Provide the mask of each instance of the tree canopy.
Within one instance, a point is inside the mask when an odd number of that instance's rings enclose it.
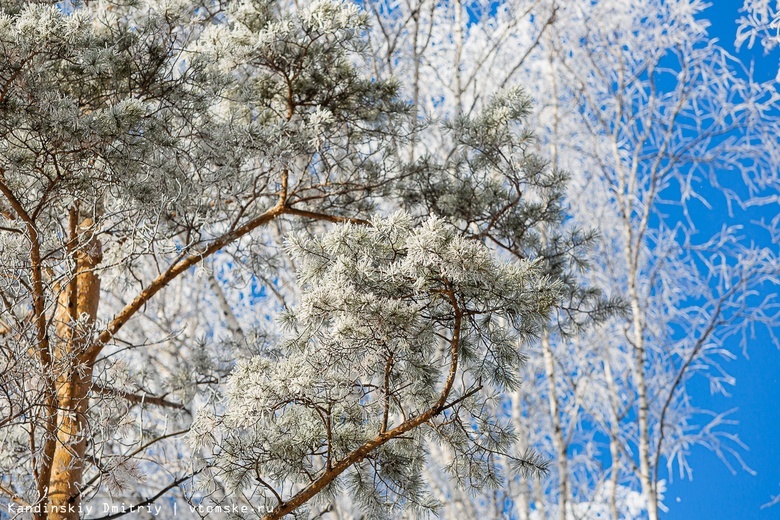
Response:
[[[564,176],[531,151],[532,135],[523,125],[530,101],[518,88],[500,93],[477,114],[442,122],[419,122],[393,79],[381,80],[367,70],[367,15],[353,4],[323,0],[300,7],[272,1],[180,2],[10,3],[0,19],[2,74],[0,137],[2,348],[2,491],[6,498],[37,518],[78,518],[90,504],[123,503],[122,493],[129,493],[135,506],[150,504],[174,489],[185,502],[205,495],[217,504],[236,499],[264,518],[279,518],[316,498],[319,504],[345,490],[348,500],[378,517],[410,508],[436,509],[422,475],[431,440],[452,453],[451,474],[469,488],[498,484],[506,470],[542,471],[546,463],[529,450],[516,450],[512,424],[499,414],[501,392],[518,388],[523,346],[539,335],[552,309],[567,295],[585,291],[571,310],[604,314],[614,305],[568,277],[564,255],[575,258],[589,237],[565,228]],[[421,125],[439,125],[454,143],[450,157],[401,158]],[[246,298],[244,320],[233,310],[235,298]],[[273,324],[283,308],[287,333]],[[234,282],[223,289],[218,270]],[[189,432],[192,448],[179,442]]]

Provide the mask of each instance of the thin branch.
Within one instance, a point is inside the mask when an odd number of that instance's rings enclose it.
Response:
[[[178,486],[187,480],[192,478],[204,470],[207,466],[195,471],[191,474],[177,479],[157,493],[157,494],[150,498],[132,506],[121,512],[101,517],[96,520],[110,520],[126,515],[124,514],[133,513],[146,506],[153,503],[165,494],[170,490]]]
[[[95,393],[103,395],[111,395],[120,397],[134,404],[149,404],[157,406],[172,408],[185,411],[188,411],[185,405],[164,399],[163,397],[145,394],[141,395],[119,389],[97,385],[93,385],[92,389]]]
[[[1,485],[0,486],[0,491],[8,496],[14,502],[24,507],[30,507],[31,505],[16,493],[12,491]]]
[[[284,211],[285,214],[300,216],[308,218],[336,223],[347,223],[370,226],[370,222],[366,220],[357,218],[344,217],[333,215],[325,214],[303,210],[290,207],[286,207]]]
[[[205,249],[195,252],[175,263],[157,277],[114,317],[104,330],[97,336],[97,340],[89,347],[86,357],[89,360],[94,360],[107,342],[114,336],[131,317],[155,295],[176,277],[201,261],[260,226],[265,224],[285,213],[285,207],[276,205],[264,213],[232,231],[223,235],[216,239]]]

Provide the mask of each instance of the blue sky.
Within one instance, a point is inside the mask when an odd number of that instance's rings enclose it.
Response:
[[[669,510],[663,517],[669,520],[722,519],[765,520],[780,518],[780,505],[762,509],[762,505],[770,501],[772,496],[780,495],[780,352],[771,342],[766,330],[757,330],[756,336],[751,338],[746,357],[740,354],[726,366],[736,380],[736,384],[730,391],[732,397],[712,396],[706,381],[697,379],[692,382],[691,394],[699,406],[719,411],[738,409],[732,417],[740,422],[734,430],[750,449],[742,453],[744,461],[754,471],[754,475],[737,467],[734,475],[713,453],[702,447],[692,449],[690,460],[693,471],[693,481],[676,478],[669,484],[664,501]],[[767,80],[775,77],[778,69],[778,52],[765,56],[761,48],[736,50],[733,45],[737,19],[743,0],[714,0],[704,14],[712,23],[710,34],[719,39],[722,46],[746,63],[754,62],[756,79]],[[770,219],[779,212],[777,204],[736,215],[741,220]],[[694,219],[718,226],[723,208],[708,209],[701,207]],[[754,230],[749,231],[758,242],[766,241],[766,237]],[[732,351],[737,353],[741,351],[736,339]]]

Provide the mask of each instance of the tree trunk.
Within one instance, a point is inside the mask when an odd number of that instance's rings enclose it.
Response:
[[[520,389],[513,391],[511,401],[512,405],[511,409],[512,419],[515,431],[518,436],[518,448],[520,453],[524,453],[527,447],[528,432],[523,420],[522,405],[523,395]],[[530,516],[530,494],[529,483],[523,478],[519,484],[519,491],[515,498],[514,504],[514,508],[519,520],[529,520]]]
[[[657,500],[654,483],[652,480],[650,462],[650,445],[649,404],[647,394],[647,385],[645,371],[646,356],[640,304],[633,279],[630,283],[630,293],[633,318],[635,366],[635,379],[637,388],[638,404],[639,450],[640,474],[640,480],[643,493],[647,501],[648,515],[649,520],[658,520]]]
[[[639,474],[642,492],[646,500],[649,520],[658,520],[657,498],[651,473],[650,456],[650,439],[649,406],[645,368],[646,358],[646,351],[642,310],[637,284],[638,273],[637,254],[632,248],[640,248],[640,243],[634,244],[633,233],[630,222],[630,211],[626,210],[624,214],[624,222],[626,242],[625,253],[628,271],[628,286],[632,317],[632,336],[631,341],[634,352],[634,379],[637,391],[638,409],[637,421],[639,442]]]
[[[568,499],[569,494],[568,483],[567,447],[563,434],[560,417],[560,408],[557,393],[555,373],[554,358],[548,332],[544,330],[541,342],[548,387],[549,410],[553,429],[553,444],[556,456],[556,463],[559,475],[559,504],[558,519],[566,520]]]
[[[455,115],[458,116],[462,114],[463,110],[462,98],[463,94],[462,75],[461,71],[462,61],[462,53],[464,41],[463,26],[463,4],[462,0],[456,0],[454,4],[454,18],[455,28],[453,37],[455,46],[454,69],[454,79]]]
[[[605,378],[609,392],[610,400],[611,417],[610,432],[610,454],[611,460],[610,477],[609,504],[611,520],[619,520],[619,513],[617,505],[617,489],[619,481],[620,465],[619,425],[618,408],[619,401],[612,371],[608,347],[605,353],[604,364]]]
[[[78,520],[81,499],[80,492],[87,446],[86,416],[88,409],[94,359],[86,352],[92,341],[92,328],[97,314],[100,292],[100,280],[93,270],[102,259],[100,243],[94,239],[90,239],[71,254],[75,264],[75,275],[58,299],[55,320],[57,332],[56,355],[56,367],[58,374],[56,381],[56,394],[58,406],[56,441],[48,490],[47,518],[51,520]],[[81,225],[82,231],[91,227],[91,221],[86,221]]]
[[[86,449],[86,416],[89,399],[88,394],[91,384],[92,368],[87,365],[73,366],[71,372],[64,375],[58,382],[58,397],[60,410],[58,418],[57,444],[54,452],[48,497],[48,518],[59,520],[75,520],[79,518],[80,493]]]

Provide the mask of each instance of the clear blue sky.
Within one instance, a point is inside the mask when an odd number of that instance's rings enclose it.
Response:
[[[711,395],[706,380],[694,381],[691,394],[700,407],[721,411],[738,408],[733,417],[740,423],[733,429],[750,449],[742,453],[744,460],[757,474],[753,475],[740,469],[734,474],[711,452],[701,447],[693,448],[690,460],[693,471],[693,481],[676,478],[668,487],[664,502],[670,510],[663,517],[668,520],[728,519],[743,520],[761,520],[780,519],[780,504],[770,508],[760,509],[775,495],[780,495],[780,352],[771,343],[766,331],[759,331],[750,342],[747,359],[741,355],[739,346],[735,344],[732,351],[740,355],[726,366],[737,381],[730,398]],[[711,21],[710,34],[719,39],[722,46],[746,63],[754,62],[756,79],[766,80],[776,77],[780,55],[776,52],[766,57],[760,47],[752,50],[742,49],[738,54],[733,45],[738,14],[743,0],[711,0],[712,5],[703,13]],[[769,219],[778,213],[779,209],[776,204],[736,216],[743,221]],[[722,208],[706,209],[701,207],[695,217],[700,222],[708,222],[717,228],[722,220]],[[767,239],[754,229],[756,241],[762,242]]]

